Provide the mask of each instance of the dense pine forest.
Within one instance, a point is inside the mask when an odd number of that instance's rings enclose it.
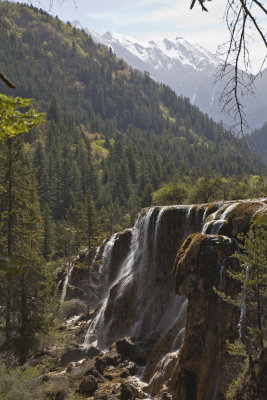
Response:
[[[263,160],[267,163],[267,123],[265,123],[262,128],[254,131],[249,139],[250,149],[260,155]]]
[[[46,113],[46,122],[15,138],[2,140],[0,144],[0,254],[14,255],[13,265],[25,264],[25,268],[0,283],[0,313],[5,310],[2,339],[20,358],[23,363],[40,336],[50,330],[57,307],[54,297],[55,289],[50,274],[58,264],[88,245],[94,247],[114,231],[132,226],[139,209],[153,205],[199,202],[264,196],[267,189],[266,171],[263,162],[249,151],[245,144],[190,103],[189,99],[179,97],[167,86],[155,83],[148,74],[131,69],[108,48],[95,44],[87,34],[36,8],[11,3],[6,10],[5,24],[0,31],[0,68],[17,86],[13,91],[1,83],[1,94],[35,99],[34,107],[37,111]]]

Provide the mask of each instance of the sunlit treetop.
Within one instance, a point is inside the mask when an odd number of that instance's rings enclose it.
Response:
[[[38,113],[32,108],[30,108],[26,111],[22,113],[21,108],[26,108],[30,107],[33,101],[32,99],[23,99],[19,97],[13,98],[8,97],[4,95],[0,94],[0,140],[3,140],[5,138],[11,138],[19,134],[28,132],[32,128],[36,126],[45,122],[45,113]]]

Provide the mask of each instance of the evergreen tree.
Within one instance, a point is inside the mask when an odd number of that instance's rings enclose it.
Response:
[[[220,292],[214,289],[219,296],[226,302],[234,306],[238,306],[242,311],[242,318],[240,318],[239,333],[239,339],[232,343],[228,343],[228,349],[229,353],[233,358],[232,368],[236,375],[226,394],[226,398],[232,399],[238,382],[241,380],[244,373],[248,367],[253,374],[253,360],[260,360],[263,354],[264,346],[266,342],[266,337],[267,329],[265,316],[267,307],[267,216],[259,217],[246,236],[240,237],[244,244],[240,244],[242,252],[234,254],[239,261],[239,269],[228,271],[229,275],[240,284],[240,299],[236,299],[226,296],[224,292]]]
[[[11,99],[0,95],[0,112],[2,119],[0,123],[0,139],[4,138],[0,144],[0,228],[1,232],[0,245],[0,254],[7,254],[7,260],[21,260],[14,263],[18,265],[18,274],[14,274],[12,263],[7,265],[6,273],[0,283],[1,287],[1,323],[4,327],[5,337],[1,337],[2,347],[16,352],[20,356],[20,361],[24,362],[35,342],[38,335],[46,332],[51,323],[51,290],[53,286],[50,281],[40,259],[42,232],[42,223],[37,192],[37,184],[27,148],[18,134],[25,132],[32,127],[43,122],[43,115],[37,114],[31,109],[25,113],[19,112],[18,107],[30,106],[31,100],[24,100],[19,98]],[[46,307],[50,307],[49,314]]]

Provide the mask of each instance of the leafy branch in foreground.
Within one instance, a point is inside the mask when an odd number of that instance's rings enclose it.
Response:
[[[29,110],[24,113],[20,111],[20,108],[27,108],[32,104],[33,100],[31,99],[24,99],[19,97],[13,98],[8,97],[4,95],[0,94],[0,141],[4,138],[12,138],[21,133],[25,133],[35,126],[45,122],[44,118],[46,114],[42,113],[36,113],[34,109],[30,108]]]

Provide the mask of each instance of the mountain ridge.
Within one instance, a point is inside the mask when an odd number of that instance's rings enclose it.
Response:
[[[228,127],[233,126],[233,122],[227,114],[222,113],[219,98],[224,86],[222,81],[215,83],[216,71],[222,61],[216,54],[213,54],[201,46],[192,44],[185,39],[179,36],[174,39],[151,40],[147,42],[142,42],[128,36],[122,34],[107,32],[101,35],[87,28],[83,28],[96,42],[111,47],[117,56],[125,60],[129,65],[142,71],[148,71],[153,79],[168,85],[179,95],[186,97],[202,111],[218,122],[222,121]],[[247,96],[242,99],[247,117],[248,122],[252,129],[257,128],[261,128],[266,119],[265,112],[267,105],[266,91],[267,85],[267,68],[262,71],[261,77],[258,77],[255,82],[255,96]],[[73,21],[72,25],[82,28],[82,25],[77,21]]]

